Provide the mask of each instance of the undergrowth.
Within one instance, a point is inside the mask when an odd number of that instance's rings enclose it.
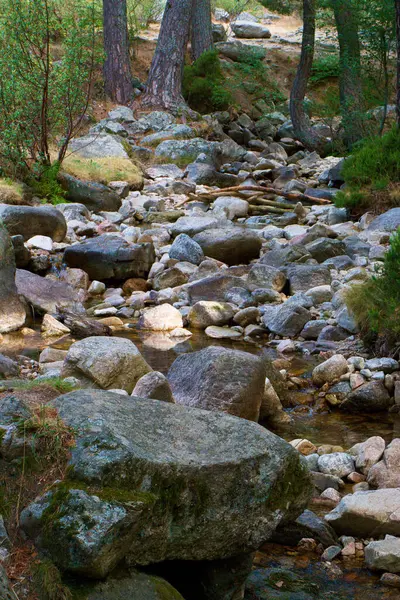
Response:
[[[352,286],[346,294],[346,303],[360,328],[361,334],[366,344],[383,356],[392,355],[398,357],[400,349],[399,341],[400,337],[400,228],[390,239],[390,248],[385,257],[382,265],[371,279],[361,284]]]
[[[183,94],[192,109],[204,112],[227,109],[231,105],[233,100],[231,94],[224,85],[224,79],[221,68],[218,52],[215,50],[209,50],[201,55],[192,65],[185,66],[183,80]]]
[[[335,204],[339,207],[345,207],[355,212],[371,209],[377,211],[400,205],[400,134],[397,129],[393,129],[383,136],[370,138],[363,142],[344,163],[343,172],[346,188],[338,193],[335,198]]]
[[[316,56],[313,62],[311,73],[310,82],[312,84],[317,84],[328,79],[335,78],[339,77],[340,72],[339,59],[338,54],[323,54]]]
[[[45,202],[49,202],[55,205],[65,203],[66,194],[58,180],[58,174],[60,170],[60,164],[56,161],[50,166],[41,169],[41,171],[31,176],[27,182],[37,196]]]
[[[73,596],[69,588],[63,584],[60,571],[49,559],[44,559],[33,565],[33,578],[35,586],[39,594],[40,600],[72,600]]]

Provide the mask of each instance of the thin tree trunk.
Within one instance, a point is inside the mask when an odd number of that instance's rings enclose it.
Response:
[[[193,5],[191,28],[191,41],[192,57],[195,62],[203,53],[213,48],[212,20],[211,19],[211,4],[210,0],[194,0]]]
[[[149,106],[174,111],[186,106],[182,93],[182,79],[185,55],[189,36],[190,22],[192,10],[192,0],[167,0],[156,49],[151,66],[145,93],[141,102],[142,106]]]
[[[400,0],[395,0],[396,18],[396,23],[397,45],[397,80],[396,99],[397,121],[398,126],[400,129]]]
[[[315,23],[316,15],[315,0],[303,0],[303,29],[302,46],[300,60],[295,79],[291,90],[290,101],[290,112],[296,138],[302,142],[307,149],[323,152],[326,145],[326,141],[313,130],[308,116],[304,107],[304,101],[313,62],[315,45],[315,31],[316,27]]]
[[[364,136],[363,104],[363,96],[361,74],[361,56],[356,9],[353,0],[332,0],[338,36],[340,53],[340,97],[344,135],[344,141],[349,148]]]
[[[130,65],[127,22],[127,9],[126,0],[103,0],[103,12],[104,24],[103,29],[105,57],[104,69],[105,91],[110,98],[120,104],[126,104],[132,100],[133,90],[132,79]]]

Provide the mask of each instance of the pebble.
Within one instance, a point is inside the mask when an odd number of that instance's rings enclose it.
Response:
[[[329,546],[329,547],[325,549],[321,557],[322,562],[323,561],[331,561],[342,553],[342,548],[339,546]]]

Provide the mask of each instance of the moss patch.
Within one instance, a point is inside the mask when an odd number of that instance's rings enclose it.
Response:
[[[64,172],[77,178],[83,180],[101,183],[106,185],[112,181],[126,181],[133,187],[139,189],[143,182],[143,176],[139,167],[132,162],[129,158],[102,158],[90,159],[78,157],[74,155],[70,155],[63,161],[62,168]]]

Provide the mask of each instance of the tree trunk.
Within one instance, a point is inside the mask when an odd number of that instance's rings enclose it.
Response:
[[[112,100],[124,105],[132,100],[133,93],[133,89],[130,65],[127,22],[127,9],[126,0],[103,0],[103,13],[104,23],[103,27],[105,58],[104,67],[105,92]]]
[[[349,148],[364,136],[363,103],[363,96],[361,76],[361,57],[357,15],[353,0],[332,0],[336,25],[338,34],[340,53],[340,99],[344,132],[344,141]]]
[[[396,16],[396,23],[397,45],[397,83],[396,98],[397,120],[397,124],[400,129],[400,0],[395,0]]]
[[[315,45],[316,13],[315,0],[303,0],[303,28],[302,45],[300,61],[292,88],[290,98],[290,112],[296,138],[302,142],[307,149],[323,152],[326,145],[326,141],[313,130],[309,118],[304,109],[304,100],[313,62]]]
[[[213,48],[212,20],[211,19],[211,4],[210,0],[195,0],[193,3],[193,8],[191,26],[191,41],[192,57],[195,62],[203,53]]]
[[[189,32],[192,9],[192,0],[167,0],[155,53],[152,61],[145,94],[141,102],[142,106],[149,106],[174,111],[186,106],[182,93],[182,79],[185,55],[189,36]]]

